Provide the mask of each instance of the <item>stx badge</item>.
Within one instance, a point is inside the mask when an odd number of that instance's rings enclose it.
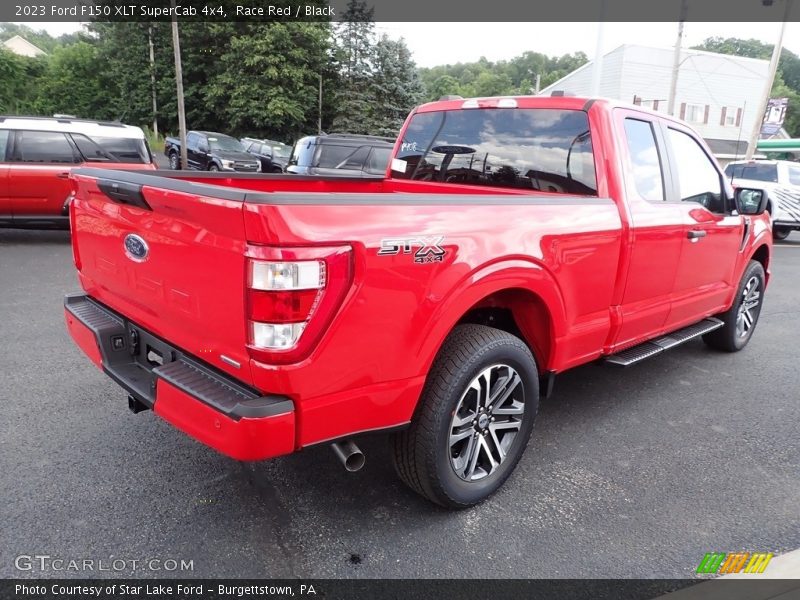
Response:
[[[381,240],[381,246],[377,256],[384,256],[401,254],[411,254],[413,251],[413,261],[420,264],[425,263],[442,262],[446,252],[442,247],[444,236],[434,236],[436,237],[416,238],[390,238]]]

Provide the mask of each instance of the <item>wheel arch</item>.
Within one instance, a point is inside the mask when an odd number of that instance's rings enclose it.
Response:
[[[750,260],[754,260],[760,263],[764,269],[765,275],[765,283],[769,283],[769,278],[770,272],[769,267],[771,258],[769,245],[765,243],[757,247],[750,257]]]
[[[441,305],[430,320],[431,325],[429,334],[425,335],[417,354],[422,360],[423,372],[427,373],[446,338],[457,325],[464,323],[478,323],[498,328],[521,338],[529,347],[536,360],[540,374],[548,369],[555,355],[556,340],[563,335],[566,321],[565,307],[561,293],[552,275],[539,264],[526,261],[514,261],[503,265],[494,265],[472,275],[463,286],[459,286]]]

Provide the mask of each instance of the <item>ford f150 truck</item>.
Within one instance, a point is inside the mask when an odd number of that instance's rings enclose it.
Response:
[[[555,374],[594,360],[624,367],[696,337],[725,352],[743,349],[756,327],[771,262],[771,231],[763,191],[747,188],[732,191],[702,139],[682,122],[638,107],[573,97],[519,97],[439,101],[416,108],[406,120],[384,179],[162,172],[140,174],[81,169],[74,172],[75,199],[71,206],[74,260],[83,292],[65,298],[66,324],[73,338],[94,363],[125,389],[133,412],[150,409],[185,433],[237,460],[262,460],[323,443],[332,445],[348,469],[358,469],[364,460],[353,438],[365,432],[390,432],[396,471],[410,487],[436,503],[455,508],[476,504],[497,489],[514,469],[531,435],[540,396],[549,394]]]
[[[259,160],[247,152],[241,142],[235,138],[219,133],[204,131],[188,131],[187,136],[187,168],[192,170],[209,171],[224,171],[257,172],[261,170]],[[170,169],[180,169],[180,139],[173,137],[166,137],[165,142],[164,154],[168,157]]]

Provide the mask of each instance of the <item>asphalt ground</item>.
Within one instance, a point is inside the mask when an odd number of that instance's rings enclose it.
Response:
[[[767,551],[778,554],[800,547],[800,424],[798,344],[800,340],[800,233],[775,248],[771,280],[758,329],[746,350],[736,354],[714,353],[697,340],[623,371],[589,365],[559,376],[553,398],[543,402],[530,446],[517,469],[501,491],[480,506],[457,513],[439,509],[412,493],[395,478],[384,437],[365,439],[366,468],[349,475],[325,446],[259,464],[236,463],[197,443],[148,412],[133,416],[128,410],[125,393],[89,361],[68,338],[63,321],[62,295],[79,290],[71,258],[68,233],[0,230],[0,577],[172,576],[191,577],[476,577],[591,577],[612,578],[691,577],[706,552]],[[55,570],[23,557],[36,555],[68,560],[94,560],[94,571]],[[169,560],[192,561],[192,571],[171,570]],[[97,570],[114,561],[125,561],[123,569]]]

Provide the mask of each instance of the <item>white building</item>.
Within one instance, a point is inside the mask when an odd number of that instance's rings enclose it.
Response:
[[[33,58],[44,55],[47,53],[19,35],[16,35],[2,43],[4,48],[18,55]]]
[[[769,61],[687,49],[681,51],[674,115],[686,120],[702,135],[720,162],[724,163],[744,155],[768,73]],[[599,90],[601,96],[641,105],[667,113],[670,86],[674,57],[674,49],[649,47],[634,45],[623,45],[604,55]],[[593,63],[589,62],[541,91],[545,96],[554,90],[562,90],[580,96],[591,96]]]

